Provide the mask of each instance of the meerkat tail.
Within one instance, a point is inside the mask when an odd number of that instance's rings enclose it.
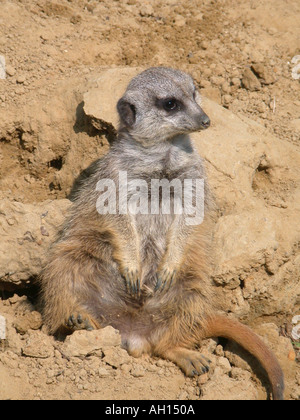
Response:
[[[210,318],[204,328],[204,337],[206,338],[216,336],[223,337],[235,341],[257,358],[267,372],[272,387],[273,399],[276,400],[283,400],[284,382],[284,378],[282,370],[274,354],[258,336],[251,329],[237,321],[228,318],[224,316],[216,316],[211,318]]]

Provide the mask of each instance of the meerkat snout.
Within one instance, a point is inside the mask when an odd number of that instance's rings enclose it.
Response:
[[[198,119],[199,129],[207,129],[210,125],[210,119],[206,113],[202,110],[201,105],[201,98],[199,93],[195,88],[193,96],[194,101],[195,101],[198,106]]]
[[[210,125],[210,118],[203,112],[199,117],[199,121],[200,129],[207,129]]]
[[[188,75],[177,70],[161,67],[149,69],[136,76],[130,83],[123,97],[118,101],[117,108],[120,118],[120,129],[127,132],[138,141],[147,144],[151,144],[172,138],[178,135],[208,128],[210,124],[210,119],[204,112],[201,107],[200,97],[197,91],[192,78]]]

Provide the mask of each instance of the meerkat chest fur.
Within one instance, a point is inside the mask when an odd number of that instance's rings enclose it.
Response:
[[[134,144],[125,136],[116,147],[112,156],[115,161],[113,165],[118,171],[126,176],[128,197],[137,193],[137,189],[141,193],[139,197],[143,196],[146,200],[145,206],[141,209],[141,202],[139,208],[135,215],[135,220],[138,226],[142,226],[142,232],[151,235],[153,230],[156,236],[165,235],[175,215],[174,201],[178,200],[177,204],[182,206],[186,185],[186,181],[191,181],[191,185],[194,193],[196,180],[204,180],[205,176],[202,160],[196,151],[188,135],[181,134],[172,138],[171,140],[165,139],[165,141],[147,148],[138,144]],[[180,215],[184,216],[178,207],[176,216]]]

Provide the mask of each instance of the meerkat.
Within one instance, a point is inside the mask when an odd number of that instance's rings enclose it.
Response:
[[[123,346],[135,358],[146,353],[167,359],[177,364],[187,376],[196,376],[208,371],[210,361],[195,349],[204,338],[219,336],[234,340],[259,359],[268,374],[272,387],[273,399],[283,399],[284,382],[282,371],[275,356],[252,330],[238,321],[219,314],[210,278],[211,258],[211,241],[214,219],[213,203],[206,178],[203,162],[189,137],[189,133],[208,128],[211,122],[200,105],[199,96],[192,78],[179,70],[163,67],[155,67],[144,71],[132,79],[117,105],[120,121],[117,137],[107,154],[96,162],[92,175],[86,179],[77,192],[68,217],[50,252],[49,260],[41,275],[41,285],[44,320],[51,334],[64,330],[97,329],[110,325],[120,331]],[[204,180],[204,219],[194,223],[192,212],[174,211],[180,197],[173,180],[178,180],[186,190],[185,180],[192,180],[192,199],[189,210],[195,209],[195,180]],[[133,207],[134,211],[125,211],[130,200],[138,191],[136,179],[148,199],[154,189],[153,179],[170,181],[170,211],[164,211],[161,185],[159,192],[159,202],[155,203],[153,212],[149,208]],[[127,188],[125,192],[119,174],[126,174]],[[104,195],[106,199],[101,208],[98,200]],[[100,180],[113,182],[104,188]],[[190,218],[187,224],[187,213]]]

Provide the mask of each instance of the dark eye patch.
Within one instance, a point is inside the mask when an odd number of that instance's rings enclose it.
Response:
[[[176,98],[170,97],[171,98],[157,99],[156,102],[156,106],[161,109],[163,109],[168,112],[172,112],[179,111],[181,108],[182,110],[182,103],[178,100]]]

